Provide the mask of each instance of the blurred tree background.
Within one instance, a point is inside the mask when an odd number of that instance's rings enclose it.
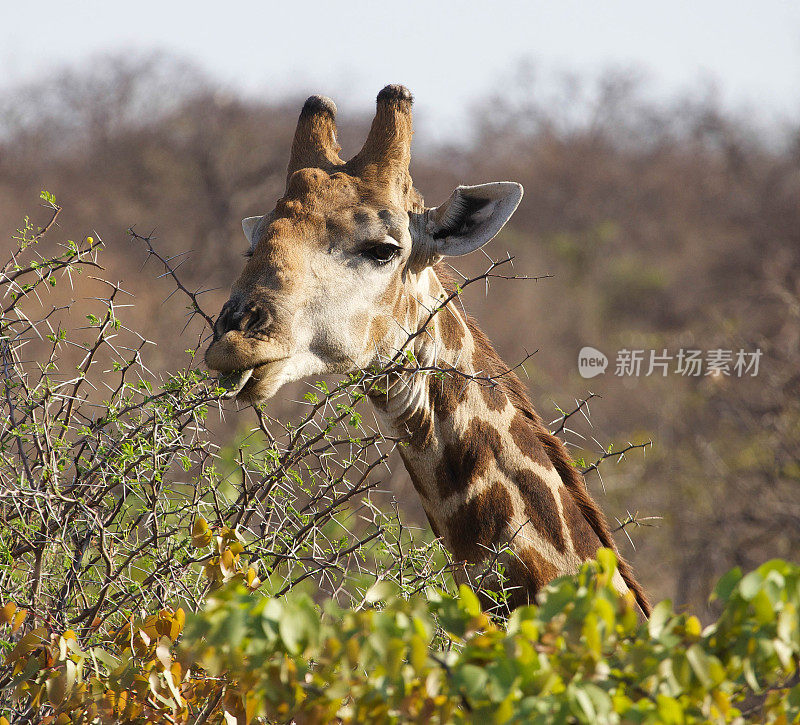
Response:
[[[477,100],[471,112],[469,138],[443,148],[426,144],[415,152],[411,173],[429,206],[442,202],[455,185],[506,179],[520,181],[527,191],[520,209],[488,251],[496,258],[511,252],[517,273],[554,276],[538,282],[496,282],[487,295],[470,290],[465,301],[509,365],[538,350],[524,366],[534,405],[549,420],[592,391],[591,422],[572,435],[573,455],[592,461],[599,443],[653,440],[652,448],[587,479],[591,490],[609,516],[662,515],[658,527],[629,531],[637,549],[618,533],[620,550],[632,561],[654,601],[667,597],[702,614],[715,579],[736,564],[748,569],[771,557],[800,558],[800,123],[765,130],[720,105],[712,91],[668,104],[647,101],[644,85],[631,73],[609,73],[594,81],[543,79],[532,66],[521,64],[498,96]],[[159,348],[150,358],[164,372],[181,363],[196,337],[175,306],[162,304],[171,287],[152,280],[163,271],[133,246],[125,230],[155,231],[160,250],[176,255],[189,251],[181,265],[182,280],[205,290],[204,308],[217,312],[244,262],[240,218],[269,210],[282,192],[288,153],[302,97],[269,104],[233,94],[178,58],[157,55],[146,58],[109,57],[3,93],[0,106],[0,245],[9,242],[21,216],[43,188],[52,191],[63,205],[62,228],[96,233],[106,242],[108,273],[138,295],[127,319],[141,322]],[[614,356],[619,349],[762,349],[758,376],[614,376]],[[357,152],[371,118],[347,115],[347,98],[338,98],[342,157]],[[584,345],[596,346],[612,360],[605,375],[588,381],[578,375],[577,354]],[[399,459],[389,482],[411,521],[425,522]],[[298,415],[305,386],[298,383],[269,404],[270,412],[287,420]],[[252,422],[251,417],[231,412],[214,424],[222,444]],[[467,275],[483,270],[487,260],[478,253],[457,263]],[[75,297],[92,293],[76,286]]]

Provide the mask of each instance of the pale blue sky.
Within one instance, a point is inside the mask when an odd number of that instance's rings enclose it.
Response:
[[[388,82],[403,82],[414,91],[421,127],[439,136],[455,125],[463,109],[490,90],[499,90],[518,59],[531,58],[547,71],[560,70],[595,73],[606,67],[632,67],[645,73],[652,93],[667,98],[682,89],[698,89],[710,79],[718,81],[723,98],[734,106],[751,108],[769,121],[800,113],[800,2],[773,0],[672,0],[658,3],[640,0],[491,2],[350,1],[330,2],[314,0],[267,3],[142,0],[129,3],[94,0],[25,3],[3,0],[0,36],[1,83],[28,80],[63,63],[79,61],[99,52],[128,52],[162,48],[195,60],[216,78],[252,93],[268,95],[324,93],[333,96],[342,110],[359,110],[372,104],[377,91]]]

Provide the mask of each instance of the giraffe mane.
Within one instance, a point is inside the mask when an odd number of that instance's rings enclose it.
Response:
[[[619,572],[626,584],[633,593],[638,604],[646,616],[650,617],[651,607],[643,589],[637,581],[629,564],[620,554],[614,541],[606,518],[589,493],[583,476],[575,467],[563,441],[549,431],[533,407],[523,383],[515,373],[509,370],[473,317],[462,310],[468,328],[473,337],[477,350],[485,362],[485,374],[497,378],[497,385],[515,407],[527,420],[578,508],[597,536],[602,545],[613,550],[617,554]],[[455,290],[455,281],[442,263],[433,268],[448,294]]]

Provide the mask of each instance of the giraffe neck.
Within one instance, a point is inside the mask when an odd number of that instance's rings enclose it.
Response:
[[[507,565],[512,606],[533,600],[540,587],[555,577],[572,573],[602,545],[613,546],[606,529],[599,534],[580,503],[593,506],[559,439],[550,435],[530,406],[520,381],[507,369],[478,328],[452,302],[438,312],[412,345],[416,362],[422,369],[435,366],[445,374],[405,373],[389,381],[384,392],[370,396],[393,434],[406,439],[399,451],[433,529],[456,560],[478,572],[481,563],[498,556]],[[431,268],[419,277],[416,298],[408,304],[410,329],[418,329],[432,308],[446,296],[445,287]],[[618,572],[616,585],[622,592],[629,588]],[[606,526],[601,514],[594,506],[601,528]]]

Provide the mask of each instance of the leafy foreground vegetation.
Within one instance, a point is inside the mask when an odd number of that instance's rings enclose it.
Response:
[[[617,564],[611,550],[600,550],[597,563],[587,563],[578,576],[557,581],[545,593],[540,606],[518,608],[503,627],[483,615],[476,595],[464,585],[456,598],[430,590],[425,597],[403,598],[393,584],[376,583],[359,609],[342,609],[331,600],[319,608],[308,597],[258,598],[241,586],[227,586],[208,600],[201,611],[190,617],[181,637],[184,613],[167,611],[119,629],[113,641],[83,648],[72,632],[48,636],[43,628],[28,633],[7,657],[15,695],[52,714],[44,722],[273,722],[321,723],[414,722],[593,722],[796,722],[800,717],[800,688],[796,675],[800,651],[800,567],[776,559],[745,576],[735,569],[719,582],[715,595],[724,608],[718,620],[703,630],[697,617],[674,613],[668,601],[660,602],[648,623],[640,624],[630,598],[620,598],[610,583]]]
[[[422,374],[412,356],[399,356],[383,369],[352,376],[333,388],[319,382],[306,396],[307,416],[289,426],[255,409],[255,424],[227,448],[216,447],[211,413],[223,414],[217,384],[194,362],[212,319],[200,306],[202,291],[191,292],[147,237],[130,234],[145,260],[154,260],[188,304],[188,323],[198,335],[182,369],[162,380],[146,366],[151,344],[122,320],[133,296],[120,285],[102,278],[102,241],[92,237],[44,247],[61,211],[51,194],[41,194],[48,216],[43,228],[26,219],[15,239],[17,249],[0,269],[0,369],[2,390],[0,424],[0,712],[6,721],[55,723],[448,722],[583,722],[787,721],[800,719],[798,608],[800,604],[800,568],[777,560],[744,577],[734,571],[720,581],[716,596],[722,614],[705,630],[695,616],[675,615],[667,601],[658,605],[650,622],[640,624],[630,599],[618,597],[610,584],[616,563],[607,550],[577,576],[553,583],[538,606],[519,609],[507,620],[482,614],[475,591],[453,588],[452,563],[432,535],[405,525],[394,502],[379,489],[386,457],[405,441],[385,436],[362,421],[363,386],[379,384],[388,369]],[[491,573],[502,580],[502,567],[493,556]]]

